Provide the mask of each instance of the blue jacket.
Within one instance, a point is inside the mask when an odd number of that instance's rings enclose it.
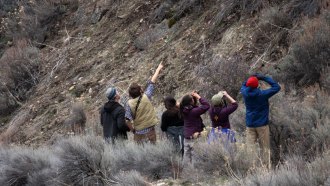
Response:
[[[268,99],[280,91],[281,88],[278,83],[273,80],[273,79],[269,77],[265,77],[262,79],[260,79],[270,84],[271,88],[265,90],[261,90],[258,88],[254,88],[248,87],[246,86],[246,82],[244,82],[241,88],[241,92],[243,96],[246,108],[246,123],[247,127],[260,127],[268,124],[269,120],[268,116],[269,114],[269,104]]]

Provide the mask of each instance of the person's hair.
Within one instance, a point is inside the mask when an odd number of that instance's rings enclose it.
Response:
[[[180,111],[179,109],[177,105],[176,106],[176,101],[174,97],[170,96],[166,96],[168,97],[165,97],[163,101],[164,101],[165,109],[166,107],[167,111],[173,114],[177,114],[179,117],[180,119],[181,117]]]
[[[132,83],[129,88],[128,93],[129,91],[129,94],[133,99],[138,97],[141,96],[141,90],[142,90],[140,85],[136,83]]]
[[[185,107],[189,105],[192,105],[193,98],[194,97],[188,94],[186,95],[185,95],[182,99],[180,103],[180,111],[182,116],[183,116],[183,112],[184,108]]]
[[[163,101],[164,101],[165,108],[168,110],[172,110],[176,108],[177,108],[176,103],[176,101],[174,97],[170,96],[166,96]]]

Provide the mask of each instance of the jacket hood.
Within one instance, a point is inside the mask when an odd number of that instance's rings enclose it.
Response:
[[[104,108],[105,111],[109,113],[110,113],[116,109],[116,108],[120,106],[121,105],[117,102],[113,101],[107,101],[109,102],[105,103]]]
[[[245,88],[241,91],[243,95],[245,95],[247,97],[255,97],[259,95],[260,94],[260,90],[259,88],[255,88],[247,87]]]

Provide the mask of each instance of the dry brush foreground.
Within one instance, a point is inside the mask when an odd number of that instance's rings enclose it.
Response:
[[[1,147],[0,152],[0,185],[126,185],[155,185],[161,181],[163,184],[190,185],[263,185],[267,184],[274,185],[325,185],[329,183],[329,171],[330,153],[328,149],[314,158],[307,161],[303,156],[294,155],[286,157],[283,163],[270,170],[262,165],[255,153],[251,151],[240,138],[236,144],[225,145],[224,141],[215,141],[211,143],[201,140],[197,144],[195,166],[187,165],[182,165],[181,159],[168,140],[159,141],[156,145],[150,144],[138,145],[131,141],[117,141],[116,145],[105,143],[102,138],[94,136],[82,136],[62,139],[52,146],[35,149],[24,147]]]

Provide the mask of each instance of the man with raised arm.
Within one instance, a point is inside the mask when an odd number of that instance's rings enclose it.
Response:
[[[256,74],[250,77],[243,84],[241,88],[241,92],[243,96],[246,108],[246,115],[247,137],[247,142],[250,146],[258,142],[260,146],[261,150],[261,158],[264,163],[269,169],[271,165],[270,160],[270,143],[269,120],[269,98],[279,92],[281,88],[279,84],[270,77],[259,74]],[[263,81],[267,83],[271,86],[269,89],[264,90],[258,89],[259,81]]]
[[[150,101],[153,95],[154,91],[154,85],[160,72],[163,67],[162,63],[160,63],[150,81],[148,81],[146,90],[144,92],[139,84],[135,83],[131,84],[128,91],[131,98],[125,108],[125,116],[128,123],[132,123],[134,127],[134,140],[139,143],[150,141],[152,143],[156,143],[156,135],[155,126],[158,122],[155,110],[153,106]]]

